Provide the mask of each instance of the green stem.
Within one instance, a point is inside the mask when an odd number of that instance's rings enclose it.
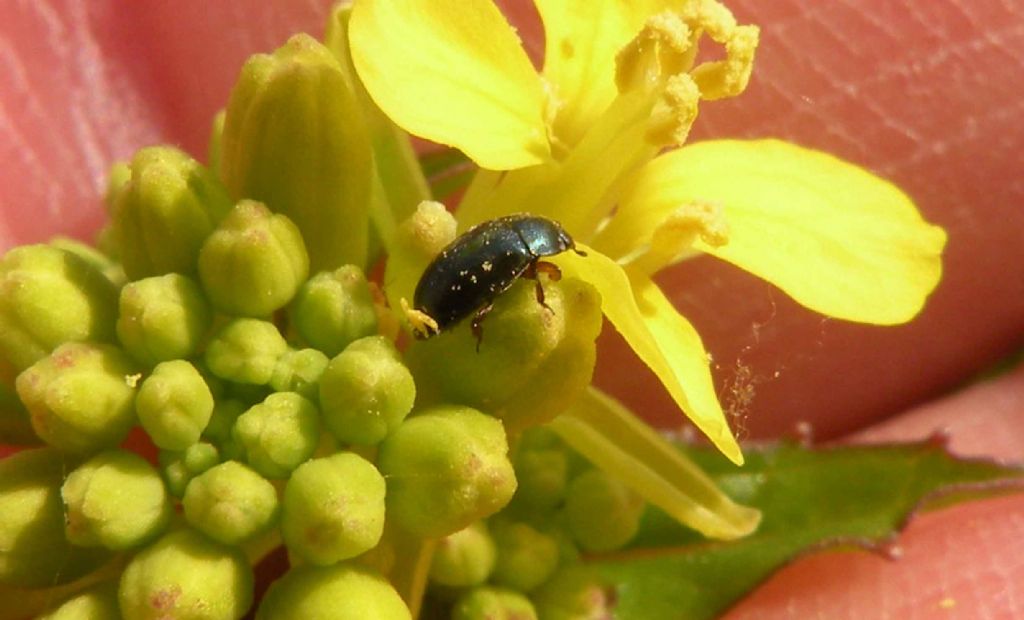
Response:
[[[622,405],[593,387],[571,408],[548,425],[570,446],[600,468],[618,477],[652,504],[660,508],[681,523],[698,531],[709,538],[728,540],[743,537],[755,531],[761,519],[760,511],[737,504],[724,494],[700,468]]]
[[[413,618],[418,618],[426,588],[428,575],[437,541],[414,536],[398,527],[388,524],[385,530],[383,545],[394,550],[393,563],[387,573],[388,579],[407,605]]]

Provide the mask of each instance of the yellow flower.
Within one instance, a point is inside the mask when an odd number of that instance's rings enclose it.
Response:
[[[700,252],[710,253],[771,282],[809,308],[837,318],[879,324],[901,323],[916,315],[940,279],[944,231],[925,222],[907,196],[886,181],[828,155],[777,141],[711,141],[680,148],[695,118],[699,101],[738,95],[747,85],[758,38],[757,27],[737,24],[730,12],[715,0],[535,0],[545,28],[547,54],[538,75],[513,30],[489,0],[355,0],[349,31],[353,63],[371,98],[396,124],[416,135],[460,149],[481,167],[457,211],[460,228],[513,212],[529,212],[559,220],[590,255],[584,259],[568,253],[556,259],[565,273],[591,281],[602,292],[604,313],[642,359],[655,372],[682,409],[727,457],[739,464],[743,458],[715,394],[707,354],[694,327],[677,312],[651,278],[656,271]],[[719,60],[695,63],[699,42],[707,38],[725,49]]]

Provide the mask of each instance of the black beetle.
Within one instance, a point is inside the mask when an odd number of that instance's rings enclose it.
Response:
[[[557,266],[539,259],[570,250],[585,255],[559,223],[546,218],[525,214],[514,214],[478,224],[454,240],[427,266],[415,289],[413,310],[407,310],[416,337],[422,339],[431,337],[472,315],[472,332],[476,336],[478,349],[482,336],[481,322],[491,308],[493,301],[521,276],[536,280],[536,295],[539,303],[550,310],[544,302],[544,290],[536,275],[543,272],[556,281],[562,275]]]

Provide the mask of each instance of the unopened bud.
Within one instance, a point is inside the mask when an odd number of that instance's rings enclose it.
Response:
[[[204,442],[200,442],[191,445],[183,451],[176,451],[162,450],[159,454],[159,462],[162,474],[168,490],[173,497],[182,498],[189,482],[195,477],[221,462],[220,452],[214,445]]]
[[[298,467],[291,475],[284,490],[282,509],[282,534],[289,551],[306,561],[318,565],[327,565],[362,554],[377,545],[383,532],[385,509],[385,481],[373,464],[354,453],[342,452],[330,456],[309,461]]]
[[[235,319],[222,327],[209,343],[205,355],[206,365],[214,375],[223,379],[240,383],[256,385],[265,385],[269,383],[279,360],[288,350],[287,343],[273,323],[255,319]]]
[[[117,580],[111,580],[99,584],[82,591],[63,602],[62,604],[37,618],[37,620],[122,620],[118,604],[118,584]]]
[[[312,456],[318,444],[320,435],[319,418],[315,405],[297,393],[283,392],[270,395],[261,403],[250,408],[238,418],[234,426],[233,435],[241,453],[240,457],[262,476],[273,479],[285,479],[297,467]]]
[[[347,563],[330,566],[300,566],[291,570],[271,585],[259,607],[256,616],[257,620],[289,620],[309,618],[366,619],[381,620],[411,620],[411,614],[399,594],[389,582],[377,573],[366,568]]]
[[[66,251],[46,245],[33,245],[13,248],[0,259],[0,354],[19,370],[26,368],[51,352],[57,345],[70,341],[114,342],[114,324],[117,314],[117,290],[114,284],[92,265],[80,257]]]
[[[355,341],[330,362],[320,381],[320,402],[325,426],[340,442],[361,445],[376,445],[398,427],[412,409],[416,394],[414,380],[393,345],[384,336],[372,336]]]
[[[498,553],[492,580],[496,584],[508,587],[521,592],[528,593],[546,581],[553,573],[557,567],[560,555],[559,543],[556,539],[537,530],[526,523],[497,519],[490,525]]]
[[[7,586],[38,588],[70,582],[92,570],[109,557],[109,552],[101,548],[85,548],[72,545],[64,536],[65,520],[60,488],[64,471],[74,466],[54,448],[42,448],[18,452],[0,460],[0,567],[0,584]]]
[[[127,351],[142,364],[153,366],[160,362],[191,357],[197,352],[211,322],[211,310],[198,284],[189,277],[174,273],[161,276],[156,276],[132,282],[123,287],[120,294],[117,334],[120,341]]]
[[[643,499],[621,482],[598,469],[591,469],[572,480],[567,491],[565,503],[565,514],[570,533],[579,546],[588,552],[606,552],[615,550],[625,545],[636,535],[644,507]]]
[[[101,546],[115,550],[128,549],[139,545],[160,534],[170,522],[172,507],[160,476],[152,466],[137,454],[122,450],[113,450],[98,454],[69,474],[60,491],[65,507],[67,539],[80,546]]]
[[[308,399],[315,401],[319,396],[319,384],[322,376],[328,365],[329,359],[324,353],[316,349],[307,348],[298,350],[289,350],[279,358],[270,382],[270,387],[277,392],[295,392]]]
[[[441,537],[457,531],[477,520],[494,514],[508,503],[516,488],[514,472],[507,456],[508,448],[504,428],[499,420],[468,407],[444,406],[424,412],[406,420],[379,446],[378,465],[388,482],[387,507],[389,517],[411,533],[425,537]]]
[[[313,272],[350,264],[365,266],[369,225],[368,211],[373,173],[373,156],[357,101],[337,61],[326,47],[307,35],[296,35],[271,55],[256,55],[249,59],[233,89],[227,109],[222,141],[221,174],[234,197],[264,201],[273,211],[287,215],[303,233]]]
[[[119,588],[120,609],[125,618],[201,618],[205,620],[236,620],[242,617],[253,603],[253,576],[252,569],[241,550],[214,541],[192,529],[185,528],[170,532],[132,558],[121,577]]]
[[[227,544],[240,544],[266,531],[275,525],[279,511],[278,499],[273,485],[251,469],[235,461],[227,461],[213,467],[189,481],[182,501],[185,517],[191,525],[217,541]]]
[[[442,538],[438,541],[432,561],[429,575],[432,582],[443,586],[454,587],[467,587],[481,584],[487,580],[495,566],[497,554],[495,543],[489,533],[485,521],[478,521],[469,526]]]
[[[491,586],[480,586],[472,589],[461,596],[456,602],[452,612],[452,620],[537,620],[538,616],[530,600],[519,592]]]
[[[21,373],[16,380],[17,392],[30,413],[33,427],[40,438],[50,445],[71,453],[86,454],[117,446],[125,437],[136,420],[135,412],[134,363],[119,349],[111,346],[82,343],[70,343],[62,345]]]
[[[136,399],[136,409],[141,424],[156,445],[164,450],[182,450],[197,442],[211,417],[214,406],[213,397],[203,378],[192,364],[182,359],[159,363],[142,384]]]
[[[288,304],[309,273],[309,261],[303,239],[295,225],[284,215],[271,213],[263,204],[249,200],[243,200],[231,210],[202,246],[199,257],[199,273],[203,287],[213,305],[224,314],[242,316],[265,317]]]
[[[116,238],[125,272],[130,280],[169,273],[192,274],[195,270],[200,247],[231,205],[225,190],[210,171],[180,150],[167,146],[142,148],[131,160],[131,178],[117,193],[113,207],[112,219]]]
[[[305,341],[331,357],[337,355],[349,344],[357,339],[375,334],[377,330],[377,317],[368,283],[361,269],[354,265],[345,265],[331,272],[321,272],[309,279],[300,289],[293,302],[290,315],[294,326]]]

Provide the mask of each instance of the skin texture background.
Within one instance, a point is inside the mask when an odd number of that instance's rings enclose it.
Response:
[[[1011,0],[773,0],[740,0],[728,3],[741,21],[761,24],[763,38],[751,87],[740,99],[703,106],[692,138],[776,136],[835,153],[891,179],[913,196],[926,217],[949,230],[945,278],[918,321],[896,329],[861,326],[824,319],[797,306],[776,289],[714,259],[697,259],[659,276],[677,306],[696,324],[715,360],[722,396],[742,437],[769,437],[791,432],[797,421],[809,422],[816,437],[867,440],[916,439],[946,427],[958,452],[1019,460],[1024,454],[1024,373],[960,390],[974,374],[1024,344],[1024,208],[1020,76],[1024,67],[1024,10]],[[156,1],[42,0],[0,2],[0,247],[42,240],[56,233],[88,237],[103,217],[99,197],[108,165],[146,144],[170,141],[203,158],[210,117],[225,101],[240,65],[248,54],[273,49],[298,29],[320,34],[329,2],[288,0]],[[898,563],[864,553],[820,554],[785,569],[731,613],[737,618],[1004,618],[1024,613],[1019,585],[1024,578],[1024,498],[1007,497],[949,509],[917,518],[900,543],[904,555]],[[597,382],[664,426],[680,424],[680,417],[652,377],[612,334],[605,333]],[[534,11],[527,1],[503,1],[536,58],[543,54]]]

